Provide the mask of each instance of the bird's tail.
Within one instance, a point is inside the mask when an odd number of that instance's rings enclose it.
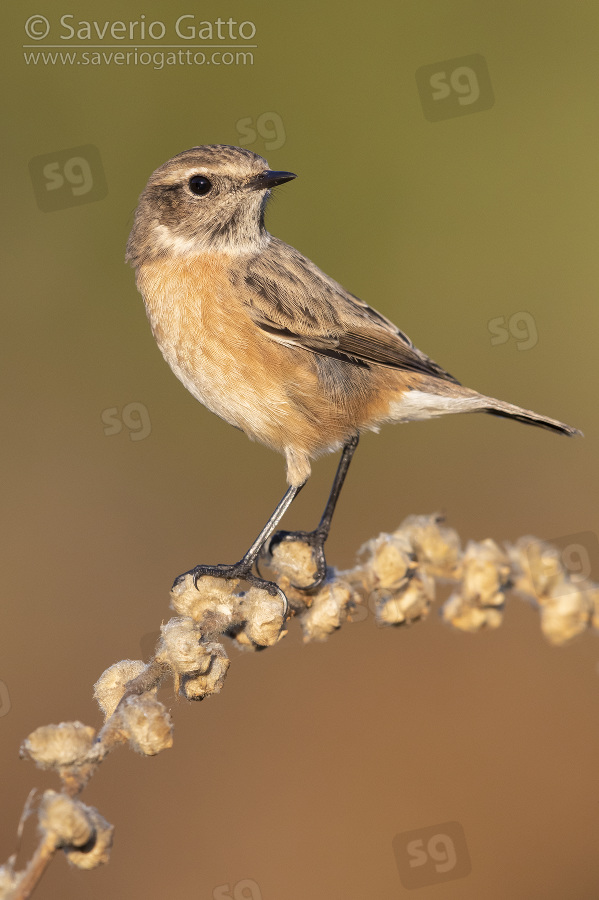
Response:
[[[496,400],[493,398],[484,398],[489,401],[488,406],[484,407],[484,411],[490,414],[510,418],[528,424],[547,429],[552,431],[570,436],[582,435],[581,431],[573,427],[554,419],[537,414],[533,412],[508,403]]]
[[[475,409],[489,414],[508,418],[570,436],[582,435],[582,432],[575,428],[552,418],[540,415],[531,410],[525,409],[513,404],[502,401],[462,388],[476,403]]]
[[[512,419],[559,433],[571,436],[583,434],[579,430],[555,419],[540,415],[530,410],[483,395],[462,385],[448,384],[428,379],[422,385],[403,393],[401,399],[392,406],[392,421],[410,421],[454,413],[483,412]]]

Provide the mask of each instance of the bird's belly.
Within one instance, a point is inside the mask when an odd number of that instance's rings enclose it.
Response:
[[[276,434],[284,428],[283,422],[288,404],[283,386],[271,377],[255,337],[257,330],[235,297],[225,271],[212,260],[205,262],[198,259],[185,263],[179,260],[176,265],[159,261],[147,263],[138,270],[138,287],[143,295],[151,328],[162,354],[174,373],[193,396],[210,410],[231,424],[244,430],[249,436],[272,446],[276,442]]]
[[[250,436],[268,444],[272,443],[271,437],[287,405],[286,400],[271,390],[266,397],[265,385],[260,383],[255,372],[249,372],[246,365],[230,353],[219,354],[218,362],[213,358],[212,347],[202,346],[202,342],[195,342],[192,352],[187,349],[158,342],[162,353],[174,373],[192,395],[211,411],[229,423],[243,430]]]
[[[229,423],[241,429],[250,437],[279,450],[284,442],[283,437],[289,430],[290,403],[285,385],[275,378],[261,357],[260,348],[253,346],[251,340],[238,329],[239,322],[232,323],[230,317],[213,324],[200,317],[192,322],[188,315],[182,316],[180,310],[172,310],[167,318],[147,309],[153,333],[164,358],[176,376],[195,398],[211,411]]]

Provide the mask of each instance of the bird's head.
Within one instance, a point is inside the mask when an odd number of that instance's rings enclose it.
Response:
[[[292,172],[270,170],[264,158],[248,150],[228,145],[206,145],[184,151],[171,159],[154,171],[140,197],[127,247],[126,259],[134,266],[163,255],[188,255],[209,251],[235,254],[259,252],[270,239],[264,225],[264,209],[272,188],[296,177]]]

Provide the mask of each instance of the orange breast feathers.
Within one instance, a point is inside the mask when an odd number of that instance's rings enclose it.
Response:
[[[137,286],[143,296],[152,331],[166,361],[188,390],[209,409],[253,438],[281,452],[292,442],[311,453],[322,451],[322,430],[317,421],[307,422],[303,409],[310,419],[315,417],[309,414],[313,397],[322,412],[322,396],[315,365],[306,366],[308,352],[280,344],[257,328],[231,279],[231,257],[227,254],[203,254],[199,256],[147,261],[137,269]]]

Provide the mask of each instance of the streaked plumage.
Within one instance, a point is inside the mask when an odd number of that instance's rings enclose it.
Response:
[[[144,298],[153,333],[164,356],[179,379],[208,408],[255,439],[286,455],[288,483],[296,486],[308,479],[311,458],[342,447],[352,435],[388,422],[401,422],[459,412],[482,411],[509,417],[567,434],[576,434],[576,428],[470,390],[416,348],[394,324],[346,290],[295,249],[269,234],[264,227],[264,210],[270,191],[270,182],[259,182],[269,170],[266,160],[252,152],[223,144],[188,149],[154,171],[139,201],[126,258],[137,270],[137,285]],[[211,187],[204,197],[193,194],[189,183],[195,175],[209,180]]]

